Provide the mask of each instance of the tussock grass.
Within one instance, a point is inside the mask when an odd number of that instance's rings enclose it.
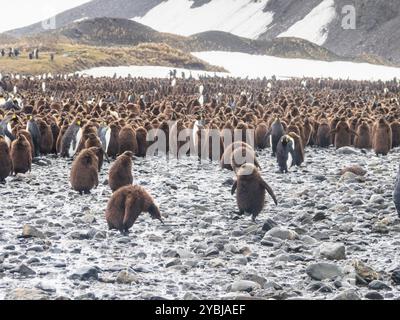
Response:
[[[46,43],[42,42],[40,46],[39,60],[28,60],[28,52],[34,48],[28,41],[24,43],[19,43],[19,47],[23,50],[20,57],[16,58],[0,57],[0,73],[18,73],[34,75],[46,73],[69,73],[83,70],[95,67],[104,66],[139,65],[147,65],[164,66],[180,68],[197,69],[208,71],[226,71],[222,68],[212,66],[188,53],[161,43],[145,43],[130,47],[104,47],[64,43],[50,42]],[[50,61],[50,53],[55,52],[55,57],[54,61]]]

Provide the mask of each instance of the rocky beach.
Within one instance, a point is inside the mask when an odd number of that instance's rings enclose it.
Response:
[[[108,300],[131,299],[328,299],[400,299],[400,261],[397,248],[400,244],[400,222],[391,197],[398,167],[399,149],[394,149],[385,157],[378,157],[371,152],[346,147],[338,150],[306,148],[306,162],[299,168],[292,168],[288,174],[278,174],[276,159],[272,158],[268,149],[257,153],[263,177],[272,187],[278,199],[277,207],[269,197],[265,208],[254,224],[249,216],[239,216],[235,198],[230,192],[235,177],[232,172],[220,169],[219,164],[190,158],[167,161],[164,156],[133,160],[134,183],[145,187],[153,196],[165,220],[165,226],[145,212],[141,215],[127,237],[108,229],[104,214],[111,192],[107,184],[108,162],[104,166],[99,177],[100,185],[89,195],[81,196],[70,188],[68,181],[71,161],[51,156],[35,161],[31,173],[8,178],[7,184],[0,186],[0,216],[2,223],[0,229],[0,299],[104,299]],[[357,176],[351,173],[340,174],[340,170],[349,165],[359,165],[367,172],[365,176]]]

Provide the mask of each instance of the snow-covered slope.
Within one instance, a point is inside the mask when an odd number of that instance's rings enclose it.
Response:
[[[6,4],[6,1],[0,3],[6,6],[5,7],[1,6],[2,15],[0,21],[0,32],[6,31],[14,28],[23,27],[28,24],[35,23],[41,20],[47,19],[59,13],[91,1],[92,0],[70,0],[66,1],[46,0],[13,0]]]
[[[273,13],[263,11],[269,0],[261,0],[257,1],[251,0],[214,0],[197,7],[193,7],[194,2],[191,0],[169,0],[159,4],[149,11],[142,17],[134,17],[133,20],[151,27],[159,31],[173,33],[187,36],[206,31],[213,30],[229,32],[239,36],[255,39],[266,30],[273,20]]]
[[[73,0],[73,3],[89,2],[58,14],[56,18],[56,28],[64,27],[82,18],[110,17],[131,19],[149,26],[158,31],[165,31],[182,35],[186,35],[213,30],[229,32],[239,36],[262,40],[272,40],[278,37],[291,36],[302,38],[323,46],[337,55],[352,58],[361,56],[368,61],[400,65],[400,32],[400,17],[399,0],[362,0],[357,1],[339,0],[91,0]],[[61,1],[49,0],[37,0],[34,5],[29,0],[17,0],[8,3],[7,14],[3,19],[10,28],[37,20],[36,13],[41,8],[40,3]],[[342,21],[345,15],[341,10],[348,5],[354,5],[356,16],[356,30],[349,30],[342,28]],[[44,31],[40,22],[26,27],[9,31],[10,36],[23,36],[36,34]],[[19,5],[23,1],[30,4],[26,6]]]
[[[195,56],[211,64],[224,67],[230,73],[219,73],[182,69],[177,69],[179,77],[183,71],[187,78],[190,74],[195,78],[202,76],[225,76],[245,78],[260,78],[264,77],[271,78],[274,74],[277,78],[284,79],[290,77],[319,77],[339,79],[366,80],[391,80],[396,77],[400,79],[400,68],[380,66],[363,63],[357,63],[338,61],[332,62],[298,59],[291,59],[231,52],[222,52],[214,51],[212,52],[203,52],[191,53]],[[122,66],[120,67],[100,67],[80,72],[80,74],[85,74],[97,77],[118,75],[116,76],[126,77],[130,74],[134,77],[138,77],[153,78],[158,77],[165,78],[169,76],[169,72],[173,67],[145,66]]]
[[[228,70],[232,76],[246,78],[244,77],[255,78],[270,77],[274,75],[280,78],[291,77],[322,77],[326,78],[330,77],[338,79],[367,80],[390,80],[396,77],[400,78],[400,68],[381,66],[364,63],[358,63],[338,61],[332,62],[298,59],[290,59],[230,52],[221,52],[215,51],[213,52],[205,52],[191,53],[195,56],[213,65],[221,66]]]
[[[335,0],[325,0],[316,7],[303,19],[299,21],[293,25],[285,32],[281,33],[278,37],[295,37],[304,39],[319,45],[323,45],[327,39],[329,30],[328,26],[336,17]]]

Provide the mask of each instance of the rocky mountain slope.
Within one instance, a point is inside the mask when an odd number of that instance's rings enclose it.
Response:
[[[158,31],[190,36],[196,34],[211,31],[221,31],[247,38],[263,40],[271,40],[282,37],[295,37],[310,41],[327,49],[339,56],[345,56],[349,58],[359,57],[372,62],[400,65],[400,51],[396,49],[400,46],[400,36],[398,32],[400,25],[400,19],[398,1],[394,0],[350,0],[290,0],[284,1],[274,0],[147,0],[94,0],[83,5],[56,15],[56,28],[62,28],[75,22],[98,17],[114,17],[131,19],[146,25]],[[356,16],[356,29],[349,30],[342,28],[342,21],[345,16],[341,10],[347,5],[354,5]],[[37,34],[44,31],[40,23],[11,31],[7,34],[16,36]],[[223,32],[212,36],[226,36]]]

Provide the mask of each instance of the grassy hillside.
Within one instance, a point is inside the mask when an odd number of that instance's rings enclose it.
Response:
[[[151,65],[177,67],[210,71],[226,71],[222,68],[218,67],[214,67],[203,61],[189,54],[177,49],[172,48],[164,44],[145,43],[131,47],[121,47],[115,48],[101,47],[64,43],[58,43],[52,46],[46,45],[41,47],[40,60],[29,60],[26,51],[19,58],[0,58],[0,73],[6,73],[41,74],[49,72],[58,73],[74,72],[100,66],[142,65]],[[55,52],[55,60],[51,62],[50,57],[51,52]]]

